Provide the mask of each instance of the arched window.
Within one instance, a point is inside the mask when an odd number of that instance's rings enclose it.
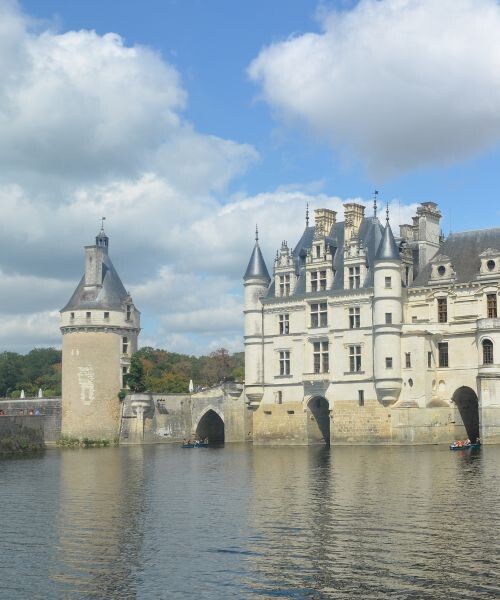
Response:
[[[493,343],[490,339],[486,339],[482,341],[483,353],[483,364],[485,365],[492,364],[494,363],[493,356]]]

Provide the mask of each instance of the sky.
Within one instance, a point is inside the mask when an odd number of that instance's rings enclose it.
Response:
[[[223,346],[234,352],[242,349],[242,277],[253,247],[255,223],[259,224],[261,246],[269,268],[282,239],[294,246],[305,225],[305,207],[335,209],[342,220],[342,204],[353,200],[370,205],[375,188],[382,203],[389,203],[393,227],[410,220],[419,202],[436,201],[441,209],[443,233],[500,226],[498,192],[500,141],[500,7],[496,0],[345,0],[318,2],[302,0],[85,0],[0,0],[0,350],[25,352],[36,346],[60,346],[59,311],[67,302],[83,273],[83,246],[93,243],[103,215],[110,240],[110,256],[142,315],[141,344],[200,355]]]

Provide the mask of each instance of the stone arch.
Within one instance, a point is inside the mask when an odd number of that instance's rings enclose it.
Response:
[[[208,439],[209,443],[223,443],[225,438],[225,427],[223,415],[221,411],[214,407],[208,406],[200,416],[197,421],[195,429],[196,435],[198,439]]]
[[[454,393],[452,399],[458,409],[468,436],[473,444],[479,437],[480,424],[479,423],[479,413],[478,398],[476,392],[471,388],[467,386],[460,386]]]
[[[320,444],[322,443],[329,447],[330,443],[330,410],[329,401],[323,396],[312,396],[307,402],[307,409],[308,419],[307,424],[308,442],[311,444]]]

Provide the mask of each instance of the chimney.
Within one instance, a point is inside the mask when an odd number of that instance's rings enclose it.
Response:
[[[327,236],[330,234],[331,229],[336,222],[336,211],[331,210],[323,208],[324,209],[315,209],[315,238]]]
[[[103,247],[95,246],[85,246],[85,286],[98,286],[102,285],[102,269],[104,249]]]
[[[358,234],[361,223],[364,217],[365,206],[357,203],[347,203],[343,205],[344,207],[344,211],[345,231],[344,235],[345,241],[347,241]]]

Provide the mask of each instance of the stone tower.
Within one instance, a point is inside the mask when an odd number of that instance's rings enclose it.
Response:
[[[117,437],[119,428],[120,404],[117,394],[123,386],[123,375],[128,372],[131,356],[137,349],[137,340],[140,330],[140,314],[123,285],[108,255],[109,240],[102,227],[93,246],[85,246],[85,273],[68,303],[61,311],[62,357],[62,435],[76,438],[113,439]]]
[[[249,263],[244,276],[244,325],[245,347],[245,392],[250,404],[259,404],[263,394],[264,369],[263,354],[263,317],[260,299],[266,292],[270,282],[270,278],[258,241],[258,231],[256,228],[255,245]]]
[[[402,294],[401,267],[401,258],[389,222],[389,217],[387,212],[387,220],[381,241],[376,253],[374,264],[374,307],[373,316],[374,338],[374,365],[375,385],[378,399],[384,406],[393,405],[398,399],[402,388],[401,367]]]

